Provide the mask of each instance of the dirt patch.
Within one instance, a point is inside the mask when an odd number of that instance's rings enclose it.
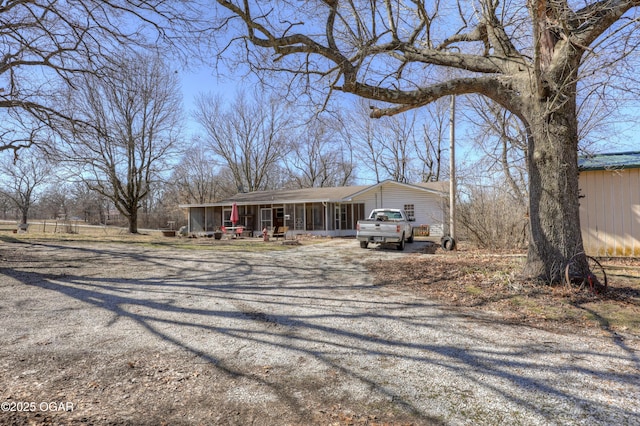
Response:
[[[599,295],[585,289],[581,291],[562,285],[548,285],[522,280],[519,276],[525,257],[524,253],[505,252],[499,253],[462,247],[456,252],[437,251],[435,245],[429,245],[424,252],[438,255],[430,256],[415,255],[398,261],[370,262],[366,265],[375,275],[376,284],[412,291],[434,299],[448,306],[462,308],[469,312],[491,312],[510,323],[571,332],[592,332],[594,328],[614,332],[621,332],[640,336],[640,259],[613,258],[601,259],[609,281],[608,290]]]
[[[0,400],[3,404],[0,425],[64,425],[89,424],[120,425],[300,425],[307,424],[398,425],[440,422],[397,405],[391,397],[372,391],[366,380],[351,378],[351,372],[315,346],[340,348],[346,328],[339,318],[325,326],[305,323],[305,315],[274,313],[272,308],[290,300],[301,303],[303,312],[311,308],[333,287],[335,297],[363,289],[362,267],[341,265],[337,260],[343,254],[313,239],[308,255],[286,254],[281,243],[251,245],[247,240],[215,242],[207,241],[171,241],[134,237],[142,240],[132,244],[95,243],[90,241],[16,240],[0,247],[0,310],[5,328],[0,332]],[[330,338],[313,338],[314,329],[335,326],[327,332]]]
[[[562,424],[634,423],[639,417],[640,379],[639,342],[631,338],[612,339],[609,334],[583,335],[543,330],[502,315],[497,307],[509,297],[485,298],[487,289],[502,281],[506,287],[517,285],[501,265],[478,253],[478,258],[418,254],[381,249],[361,250],[355,240],[330,240],[271,250],[265,244],[248,251],[245,244],[195,247],[148,242],[121,244],[84,241],[11,241],[0,245],[0,377],[0,424],[13,425],[150,425],[154,424],[303,425]],[[445,288],[457,295],[445,304]]]

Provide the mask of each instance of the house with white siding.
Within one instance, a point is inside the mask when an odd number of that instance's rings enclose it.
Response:
[[[600,154],[579,159],[580,218],[583,241],[586,253],[593,256],[613,256],[640,257],[640,152],[625,152],[619,153]]]
[[[179,205],[187,210],[188,222],[188,232],[195,234],[210,234],[233,224],[230,220],[232,207],[235,202],[239,212],[239,221],[235,226],[241,226],[247,235],[259,235],[265,227],[269,230],[282,226],[288,227],[288,235],[309,234],[328,236],[355,236],[357,221],[366,217],[373,208],[403,208],[415,221],[415,226],[428,225],[432,236],[442,236],[445,219],[445,208],[448,197],[448,182],[433,182],[408,184],[387,180],[374,185],[265,191],[242,193],[216,203],[192,204]]]

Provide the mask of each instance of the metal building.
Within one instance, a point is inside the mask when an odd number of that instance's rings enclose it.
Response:
[[[604,256],[640,257],[640,152],[600,154],[579,159],[580,175],[579,179],[580,193],[580,218],[585,251],[589,255]]]

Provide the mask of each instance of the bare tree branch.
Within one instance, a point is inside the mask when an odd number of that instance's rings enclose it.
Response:
[[[43,145],[52,140],[47,135],[48,130],[77,119],[73,111],[65,111],[60,108],[64,103],[60,96],[69,87],[74,87],[82,74],[91,73],[97,75],[114,66],[118,51],[131,47],[150,46],[156,39],[171,42],[174,34],[173,28],[180,24],[184,29],[189,22],[180,19],[190,6],[186,4],[180,5],[160,0],[135,1],[125,0],[82,0],[67,2],[40,0],[3,1],[0,7],[0,34],[2,41],[0,52],[0,129],[0,150],[11,149],[16,150],[25,146],[22,140],[31,139],[34,144]],[[24,124],[25,137],[16,130],[21,128],[20,124]],[[31,133],[32,128],[40,128],[42,132]],[[191,20],[196,19],[192,13]]]
[[[332,1],[294,8],[287,2],[269,2],[269,12],[254,14],[251,9],[260,10],[261,2],[218,0],[218,4],[243,23],[248,60],[256,59],[255,52],[259,52],[261,61],[252,61],[253,70],[283,72],[294,78],[304,79],[308,88],[313,84],[321,84],[333,91],[340,91],[383,104],[372,107],[371,116],[378,118],[419,108],[448,95],[480,94],[494,101],[520,119],[525,133],[530,195],[530,243],[525,275],[551,281],[560,279],[560,269],[557,265],[584,251],[579,226],[578,180],[577,159],[579,127],[577,104],[581,66],[599,55],[628,59],[635,43],[628,42],[640,25],[636,15],[640,0],[608,0],[589,2],[579,6],[566,0],[537,0],[503,3],[493,0],[459,3],[457,8],[446,8],[438,2],[428,14],[431,3],[415,0],[364,2],[355,7],[349,2]],[[621,46],[614,53],[593,49],[605,47],[604,39]],[[605,81],[609,75],[605,71],[601,73]]]
[[[59,153],[60,160],[80,167],[79,178],[92,190],[108,198],[129,222],[129,232],[137,233],[137,215],[142,201],[148,196],[152,182],[167,166],[168,157],[176,151],[180,129],[181,107],[175,75],[155,56],[121,54],[119,71],[107,77],[98,78],[93,75],[85,75],[81,84],[69,94],[70,109],[77,110],[86,125],[73,124],[64,134],[66,145]]]

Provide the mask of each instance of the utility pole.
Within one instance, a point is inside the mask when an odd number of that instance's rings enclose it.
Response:
[[[456,96],[451,94],[450,119],[450,186],[449,190],[450,212],[449,235],[455,242],[456,237],[455,230],[455,209],[456,205],[455,202],[456,186],[455,163],[455,106]]]

